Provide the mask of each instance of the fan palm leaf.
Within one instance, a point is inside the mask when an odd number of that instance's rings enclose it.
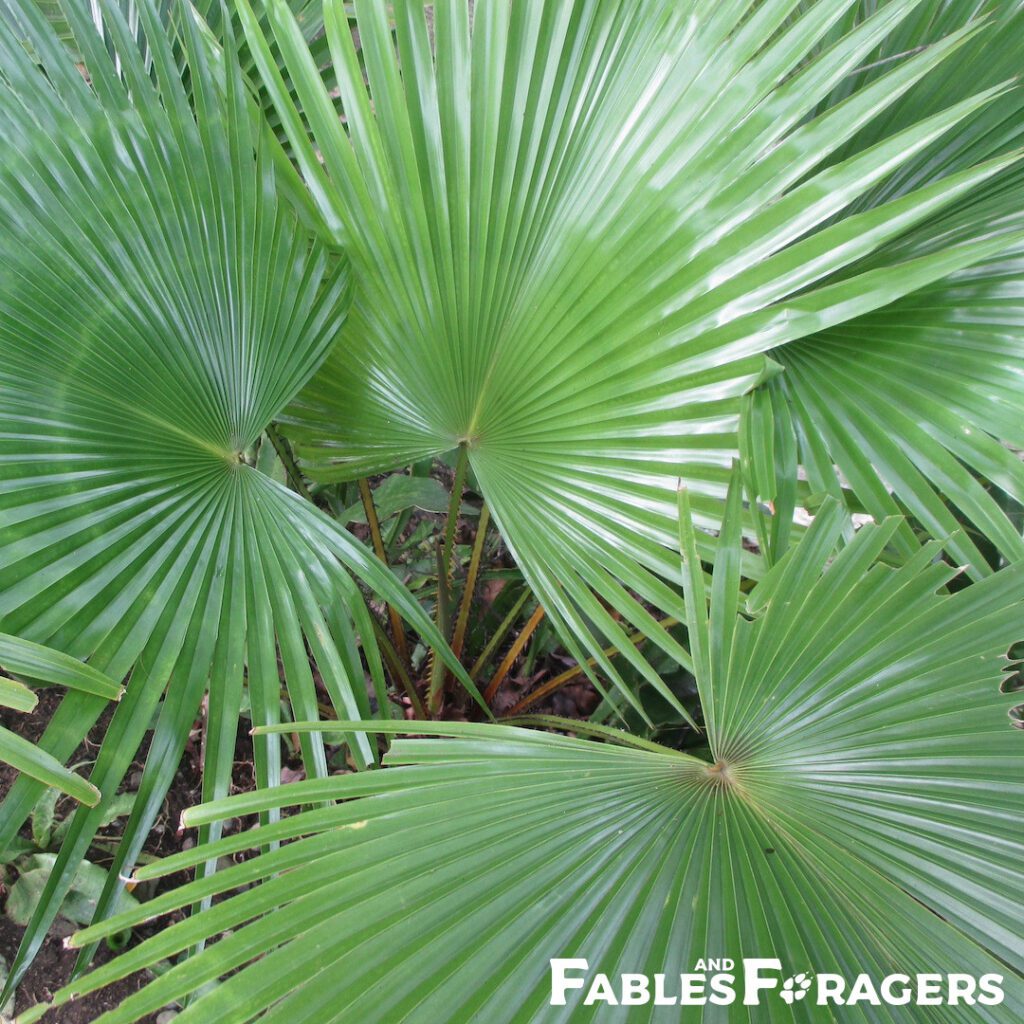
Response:
[[[978,230],[920,250],[897,244],[1017,164],[1015,153],[980,146],[953,166],[915,177],[906,172],[1001,101],[1008,87],[946,89],[926,108],[915,100],[986,30],[980,18],[961,18],[929,46],[861,81],[856,73],[923,5],[895,0],[860,18],[850,0],[695,2],[587,0],[477,3],[472,18],[460,0],[437,3],[429,32],[421,3],[376,1],[357,1],[358,56],[345,4],[328,0],[323,15],[345,123],[284,0],[262,4],[273,31],[273,53],[247,0],[238,1],[246,38],[328,234],[350,253],[358,294],[345,338],[284,414],[308,470],[325,481],[364,475],[463,446],[503,536],[573,653],[634,696],[601,650],[612,645],[681,713],[677,700],[627,641],[625,625],[640,629],[674,658],[687,657],[647,609],[682,617],[673,541],[674,481],[686,480],[699,523],[712,526],[720,517],[742,394],[779,368],[765,354],[873,311],[1005,251],[1023,237],[1018,223],[1005,232]],[[860,85],[833,103],[853,75]],[[757,560],[747,556],[744,571],[759,574]]]
[[[776,504],[780,522],[772,550],[783,550],[789,533],[783,527],[796,500],[796,464],[803,464],[812,494],[830,493],[879,518],[908,509],[931,536],[954,536],[951,549],[976,577],[992,570],[976,539],[981,536],[1006,560],[1024,558],[1024,541],[1005,513],[999,492],[1018,504],[1024,502],[1024,415],[1024,310],[1021,293],[1024,247],[1018,237],[1024,222],[1024,172],[1012,164],[932,219],[855,267],[858,272],[896,257],[904,260],[981,238],[1007,237],[1006,251],[868,314],[808,336],[772,353],[786,369],[749,400],[745,451],[750,473],[757,467],[758,493]],[[1024,7],[1016,0],[983,5],[992,18],[991,28],[968,41],[957,54],[957,74],[932,78],[907,93],[830,159],[843,158],[850,149],[874,143],[959,99],[964,81],[981,90],[1019,73]],[[1020,147],[1024,139],[1024,89],[1004,93],[962,129],[907,161],[892,177],[856,200],[859,211],[889,202],[926,182]],[[982,5],[936,1],[923,5],[885,40],[869,64],[829,97],[825,110],[883,76],[900,54],[931,44],[971,22]],[[911,529],[905,526],[897,542],[906,555],[916,547]],[[976,538],[959,532],[956,510],[971,523]]]
[[[341,717],[387,716],[389,707],[368,608],[346,565],[416,623],[426,638],[444,644],[427,617],[382,564],[331,519],[244,461],[265,427],[323,361],[347,313],[350,286],[347,263],[310,237],[277,197],[274,172],[236,66],[229,60],[212,67],[194,30],[186,34],[191,94],[186,96],[173,51],[150,2],[137,5],[152,62],[150,75],[130,25],[115,4],[106,8],[102,40],[85,5],[72,0],[63,9],[89,73],[86,81],[32,0],[1,0],[0,5],[0,132],[6,142],[0,184],[0,617],[4,631],[58,648],[118,680],[131,675],[90,776],[104,798],[95,811],[77,814],[11,974],[12,986],[36,949],[101,817],[151,727],[144,777],[98,913],[114,904],[120,871],[133,862],[159,809],[203,700],[206,795],[228,792],[244,689],[258,723],[280,721],[283,693],[301,719],[318,715],[317,680]],[[40,744],[57,761],[70,756],[105,706],[94,694],[71,692],[56,712]],[[0,819],[1,848],[36,803],[41,782],[22,777],[7,796]],[[258,782],[271,785],[281,777],[278,748],[260,740],[255,751]],[[326,773],[324,745],[316,736],[301,745],[308,773]],[[353,734],[350,750],[358,765],[374,761],[377,752],[364,735]]]
[[[778,958],[785,973],[868,975],[876,988],[887,975],[956,974],[999,977],[1006,996],[998,1005],[937,1006],[854,1003],[839,1009],[807,999],[787,1007],[770,991],[759,1006],[630,1006],[628,1019],[730,1021],[959,1021],[1014,1022],[1022,1013],[1022,961],[1011,894],[1021,887],[1024,847],[1017,821],[1024,750],[1006,715],[1012,699],[999,691],[1008,646],[1021,632],[1022,565],[950,595],[944,586],[957,573],[926,548],[900,568],[878,563],[900,528],[898,519],[864,528],[836,554],[846,519],[838,503],[828,502],[809,530],[749,595],[739,587],[740,503],[736,487],[726,509],[710,590],[706,586],[687,500],[681,516],[691,643],[710,747],[706,760],[622,735],[623,746],[496,725],[429,723],[391,747],[387,771],[308,781],[187,811],[186,824],[325,800],[343,800],[222,841],[210,850],[225,856],[290,839],[277,849],[171,892],[73,939],[79,944],[237,886],[244,889],[201,915],[176,924],[58,993],[57,1005],[226,930],[230,933],[100,1018],[97,1024],[126,1024],[221,977],[178,1017],[182,1024],[243,1024],[248,1021],[330,1022],[619,1020],[624,1011],[571,992],[566,1006],[550,1005],[550,958],[583,958],[592,972],[687,973],[703,958]],[[191,850],[138,871],[152,878],[199,863]],[[382,723],[368,728],[408,732],[409,723]]]

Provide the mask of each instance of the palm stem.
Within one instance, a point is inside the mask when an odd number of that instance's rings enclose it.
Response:
[[[452,641],[452,649],[456,657],[460,657],[463,649],[469,614],[481,562],[484,543],[486,537],[490,514],[488,507],[485,502],[481,509],[480,517],[470,561],[467,572],[467,576]]]
[[[460,445],[455,469],[443,543],[438,562],[438,590],[436,606],[436,623],[441,634],[448,637],[450,601],[454,569],[454,549],[463,490],[468,468],[468,450],[466,444]],[[433,651],[431,661],[428,707],[432,715],[436,715],[440,710],[443,693],[448,673],[443,661]]]
[[[539,603],[531,616],[501,663],[484,693],[484,699],[489,705],[497,691],[506,677],[512,665],[543,618],[545,613],[543,607]]]
[[[307,501],[313,502],[312,494],[304,480],[288,444],[272,424],[268,424],[264,431],[267,437],[281,461],[287,476],[294,490]]]
[[[469,672],[470,677],[475,683],[481,671],[500,645],[516,621],[523,607],[532,593],[528,588],[523,591],[486,645]]]
[[[583,675],[586,669],[595,667],[597,663],[596,658],[589,658],[586,662],[579,664],[554,677],[524,697],[508,711],[509,716],[518,715],[547,696]],[[637,631],[626,637],[632,645],[637,645],[647,639],[648,634],[642,631]],[[670,617],[659,620],[660,627],[667,628],[678,624],[678,620]],[[604,649],[603,654],[607,657],[614,657],[621,653],[621,649],[613,646]]]
[[[416,718],[423,719],[427,717],[424,707],[404,663],[379,622],[375,618],[373,622],[374,630],[381,652],[391,671],[401,684],[410,700]]]
[[[372,545],[377,556],[384,564],[388,564],[379,523],[368,480],[364,477],[359,479],[358,485],[361,498],[370,532]],[[402,621],[397,610],[389,603],[387,609],[397,655],[403,665],[408,664],[408,650]]]

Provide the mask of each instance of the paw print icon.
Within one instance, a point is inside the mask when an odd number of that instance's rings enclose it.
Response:
[[[795,1002],[803,999],[806,995],[811,986],[811,977],[805,973],[800,973],[785,979],[780,993],[781,997],[786,1003],[791,1005]]]

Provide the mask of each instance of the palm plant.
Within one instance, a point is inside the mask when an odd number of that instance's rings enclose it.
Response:
[[[1012,525],[1004,512],[1024,502],[1024,464],[1009,446],[1024,449],[1019,401],[1023,346],[1020,280],[1024,251],[1018,234],[1024,221],[1024,170],[1019,162],[856,268],[862,271],[894,258],[906,259],[1005,232],[1008,244],[1000,254],[943,278],[871,314],[851,318],[772,353],[785,370],[750,398],[751,454],[776,433],[775,452],[762,460],[765,498],[782,497],[782,511],[793,507],[797,461],[805,468],[810,492],[828,493],[880,519],[908,508],[929,534],[953,538],[950,550],[976,579],[992,570],[990,563],[1023,555],[1020,524]],[[873,119],[849,145],[866,146],[962,98],[965,81],[974,91],[1013,79],[1020,65],[1020,47],[1012,43],[1024,30],[1024,8],[1014,2],[986,5],[990,23],[956,54],[957,73],[933,77],[882,118]],[[972,119],[972,123],[916,158],[853,204],[860,211],[904,195],[924,182],[1022,147],[1024,93],[1014,88]],[[884,42],[871,64],[847,78],[830,105],[883,76],[901,54],[935,42],[972,20],[980,12],[968,3],[921,4]],[[896,539],[901,550],[908,555],[915,547],[909,526]],[[956,509],[973,527],[960,533]]]
[[[379,562],[332,520],[248,464],[247,455],[272,417],[316,368],[337,336],[348,306],[349,273],[345,260],[313,240],[276,196],[276,176],[236,68],[213,66],[194,27],[185,36],[191,93],[186,92],[175,56],[150,4],[139,7],[152,61],[152,78],[126,21],[113,7],[104,22],[113,56],[81,3],[63,8],[89,72],[88,84],[32,2],[0,4],[0,128],[7,145],[0,175],[0,457],[0,619],[8,632],[56,647],[116,679],[131,675],[90,777],[104,799],[74,820],[10,977],[12,986],[38,947],[109,803],[156,715],[143,781],[98,912],[105,913],[116,903],[119,870],[132,863],[162,802],[207,687],[204,793],[227,793],[244,685],[258,724],[280,720],[282,681],[295,715],[317,715],[314,666],[341,718],[370,717],[364,657],[382,716],[390,707],[364,597],[343,566],[350,567],[441,645],[429,619]],[[65,761],[95,722],[105,702],[89,692],[71,692],[60,705],[40,744],[50,756]],[[4,800],[0,847],[6,846],[38,799],[42,782],[23,775]],[[259,782],[272,786],[281,774],[277,747],[263,742],[255,752]],[[302,750],[310,774],[326,773],[323,744],[314,737]],[[352,736],[352,755],[360,765],[374,760],[377,751],[359,734]]]
[[[936,335],[968,306],[982,319],[989,301],[1004,307],[1011,326],[1002,342],[935,366],[933,350],[904,341],[891,388],[932,373],[962,391],[976,431],[931,441],[923,424],[909,441],[930,457],[943,442],[1020,497],[1023,468],[993,440],[1019,437],[1000,407],[1022,370],[1017,296],[996,293],[1024,236],[1018,193],[1021,95],[1006,88],[1019,52],[980,35],[978,20],[944,10],[925,31],[923,52],[893,63],[885,46],[904,46],[906,22],[923,17],[922,4],[897,0],[851,24],[849,2],[731,4],[485,3],[477,7],[472,34],[465,3],[436,4],[432,42],[419,4],[395,3],[393,27],[380,3],[356,3],[360,62],[343,4],[325,3],[324,18],[345,124],[284,0],[265,4],[283,73],[250,6],[239,0],[247,41],[326,228],[351,257],[358,294],[346,337],[282,417],[311,473],[322,479],[348,478],[463,446],[503,535],[574,655],[627,647],[622,623],[631,624],[678,658],[678,645],[650,619],[646,604],[681,618],[671,540],[676,478],[686,479],[700,523],[716,522],[735,439],[740,397],[783,365],[797,368],[761,394],[784,393],[801,412],[845,371],[833,334],[936,282],[953,307],[933,315]],[[904,456],[895,484],[860,459],[871,512],[896,513],[887,484],[941,537],[956,524],[933,510]],[[980,486],[941,463],[965,510],[1013,557],[1024,544]],[[831,463],[851,473],[845,442],[830,433],[801,455],[818,490],[843,494]],[[987,64],[969,90],[931,85],[945,60]],[[991,260],[976,294],[964,294],[957,271]],[[790,412],[778,433],[823,434]],[[1000,29],[1020,31],[1020,5],[1006,4]],[[982,574],[977,550],[958,539],[954,550]],[[895,361],[878,336],[877,374]],[[760,420],[786,416],[786,405],[774,412],[757,397]],[[796,480],[792,439],[780,468]],[[933,432],[948,427],[952,412],[935,409]],[[655,687],[659,681],[637,655],[626,654]],[[616,667],[596,653],[603,676],[617,682]],[[959,342],[948,326],[943,352]],[[860,72],[881,51],[881,68]],[[949,383],[967,359],[970,372]]]
[[[503,1021],[589,1019],[581,1005],[549,1006],[548,961],[554,957],[584,957],[596,970],[685,971],[701,957],[778,957],[793,972],[1006,974],[1024,968],[1008,894],[1020,883],[1020,740],[1005,719],[1010,699],[998,692],[1007,648],[1021,629],[1023,564],[950,596],[938,593],[958,571],[934,560],[933,545],[895,569],[876,562],[902,526],[895,518],[864,529],[833,558],[844,527],[841,509],[830,501],[801,540],[748,595],[740,588],[740,487],[733,486],[707,595],[688,506],[681,519],[689,635],[711,751],[706,760],[607,731],[602,743],[495,725],[381,723],[364,727],[452,737],[400,740],[387,756],[393,770],[298,783],[202,806],[186,814],[191,825],[273,808],[342,800],[139,870],[140,879],[198,865],[206,856],[271,851],[166,894],[75,937],[77,945],[239,886],[246,890],[167,930],[57,994],[56,1005],[226,931],[231,933],[101,1018],[102,1024],[126,1024],[233,971],[178,1016],[184,1022]],[[1010,984],[1001,1006],[971,1008],[980,1021],[1019,1021],[1024,1000]],[[857,1004],[844,1009],[844,1020],[879,1020],[878,1007]],[[796,1020],[832,1019],[831,1010],[795,1005]],[[620,1019],[600,1003],[591,1011],[597,1019]],[[728,1020],[748,1019],[746,1008],[730,1007]],[[727,1019],[710,1006],[704,1020]],[[762,1007],[749,1020],[772,1019]]]
[[[130,869],[208,691],[202,844],[190,858],[201,877],[144,913],[269,879],[96,973],[90,985],[254,919],[105,1020],[126,1020],[274,950],[185,1012],[196,1020],[333,1019],[379,997],[367,1020],[430,1014],[437,992],[411,964],[434,928],[462,973],[477,932],[524,965],[505,980],[474,965],[461,1018],[503,1019],[510,990],[537,992],[539,953],[592,936],[595,950],[635,952],[635,962],[771,947],[792,962],[887,964],[899,948],[866,924],[893,901],[913,963],[1018,964],[997,892],[1014,881],[1009,766],[1020,755],[993,683],[1019,617],[1021,538],[1008,513],[1024,500],[1020,384],[1024,376],[1022,90],[1013,88],[1024,10],[1016,0],[977,5],[941,0],[489,0],[439,3],[356,1],[326,0],[313,28],[285,0],[178,8],[165,20],[150,0],[119,6],[60,0],[73,55],[32,0],[0,0],[0,129],[12,144],[0,176],[0,626],[129,680],[91,779],[108,801],[157,713],[144,782],[112,878]],[[457,449],[544,611],[607,700],[600,714],[648,714],[608,646],[682,719],[688,713],[627,632],[695,674],[712,760],[481,725],[418,726],[453,738],[397,741],[388,759],[409,767],[326,780],[312,662],[361,768],[376,760],[366,731],[395,732],[371,614],[350,571],[406,618],[469,687],[441,632],[380,563],[334,521],[249,463],[270,421],[278,422],[308,476],[350,480]],[[36,948],[99,818],[83,811],[73,826],[11,977]],[[252,699],[259,794],[224,805],[243,689]],[[69,695],[41,744],[66,759],[100,712],[98,700]],[[281,684],[300,729],[310,782],[278,789]],[[308,836],[216,878],[206,874],[216,852]],[[0,841],[17,831],[39,789],[23,779],[3,804]],[[260,833],[218,841],[221,815],[263,811]],[[387,972],[362,944],[368,925],[397,928]],[[977,582],[951,597],[932,536]],[[275,821],[282,805],[356,796],[358,800]],[[676,924],[640,896],[645,886],[694,915]],[[823,907],[820,931],[786,910],[786,896]],[[821,510],[806,537],[792,520],[799,505]],[[716,565],[709,619],[700,559]],[[686,484],[682,569],[676,487]],[[852,512],[869,513],[880,525],[855,533]],[[742,899],[761,909],[749,925],[735,909]],[[112,884],[97,918],[116,908]]]

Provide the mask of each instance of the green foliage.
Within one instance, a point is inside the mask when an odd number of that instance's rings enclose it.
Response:
[[[376,728],[452,737],[397,740],[388,755],[389,771],[305,782],[200,807],[187,814],[188,824],[328,799],[342,801],[138,871],[145,878],[280,840],[295,840],[77,935],[80,944],[217,893],[262,882],[157,936],[57,995],[58,1003],[230,929],[232,933],[105,1016],[103,1024],[126,1024],[210,980],[239,970],[186,1009],[179,1020],[218,1024],[251,1021],[509,1021],[578,1019],[578,1011],[549,1007],[548,960],[568,955],[651,974],[707,956],[777,956],[792,970],[924,973],[1004,974],[1023,967],[1009,893],[1020,884],[1022,843],[1017,821],[1024,753],[1005,716],[1011,699],[999,692],[1007,647],[1021,629],[1023,563],[949,597],[942,589],[955,573],[927,548],[898,569],[876,564],[901,524],[894,519],[864,529],[833,558],[844,523],[839,505],[830,502],[803,539],[748,596],[740,591],[739,486],[732,491],[707,595],[687,501],[682,516],[690,640],[710,748],[707,760],[657,747],[641,749],[491,725],[383,723]],[[1011,1024],[1024,1010],[1018,988],[1009,985],[1005,1004],[981,1010],[985,1020]],[[855,1004],[843,1019],[876,1021],[876,1007]],[[816,1007],[795,1006],[793,1020],[815,1020]],[[581,1019],[619,1019],[600,1005]]]
[[[1018,160],[946,211],[887,246],[881,256],[910,258],[994,238],[1005,240],[1002,250],[881,310],[833,327],[776,353],[786,370],[774,383],[775,394],[786,403],[812,489],[841,496],[832,461],[854,496],[877,519],[908,508],[931,536],[951,536],[950,551],[977,578],[1006,561],[1024,557],[1020,525],[1010,523],[1005,511],[1024,501],[1024,437],[1020,407],[1020,382],[1024,373],[1024,308],[1022,304],[1024,168]],[[861,145],[956,102],[964,93],[1016,81],[1020,68],[1024,8],[1018,2],[983,4],[989,23],[956,54],[956,73],[936,77],[914,90],[890,118],[866,126],[855,141]],[[1016,87],[1003,93],[959,131],[918,155],[885,184],[860,201],[871,208],[914,189],[922,182],[1003,154],[1018,154],[1024,144],[1024,90]],[[845,92],[877,79],[900,53],[935,42],[975,16],[975,5],[956,3],[924,3],[881,48],[874,62],[844,85]],[[898,544],[906,555],[914,550],[909,529],[904,528]],[[974,530],[957,533],[964,518]]]
[[[877,311],[850,318],[772,353],[784,368],[747,407],[759,421],[755,432],[763,445],[775,423],[778,480],[760,491],[767,500],[788,489],[798,461],[806,470],[810,491],[834,495],[880,519],[908,508],[931,536],[951,537],[950,552],[980,578],[1003,560],[1024,557],[1020,526],[1009,521],[1003,499],[1024,503],[1024,436],[1020,411],[1020,382],[1024,373],[1024,308],[1020,285],[1024,263],[1024,170],[1017,160],[939,215],[922,223],[855,266],[856,272],[995,239],[1003,239],[1002,251],[944,277]],[[965,92],[1000,86],[1019,75],[1024,16],[1020,3],[992,4],[991,23],[957,51],[956,74],[938,75],[910,92],[905,103],[863,127],[850,145],[866,146],[958,101]],[[906,195],[926,181],[1020,150],[1024,142],[1024,91],[1018,88],[1004,92],[955,133],[914,156],[891,178],[858,200],[860,209],[873,209]],[[870,66],[844,83],[842,95],[880,80],[900,52],[937,42],[971,17],[971,4],[930,4],[891,35]],[[897,541],[900,552],[909,556],[916,547],[911,529],[904,526]],[[976,536],[959,531],[958,511],[974,528]]]
[[[205,909],[58,993],[59,1002],[170,956],[197,951],[101,1020],[126,1022],[196,992],[183,1022],[562,1019],[543,999],[547,959],[571,949],[655,969],[700,956],[778,955],[791,966],[1022,971],[1006,894],[1021,888],[1020,741],[997,683],[1021,626],[1024,482],[1024,92],[1018,86],[1024,7],[1014,0],[486,0],[307,2],[172,3],[0,0],[0,477],[0,629],[127,683],[85,792],[41,891],[7,989],[18,980],[61,904],[155,715],[146,772],[83,946],[141,919],[197,903]],[[542,616],[604,699],[578,738],[511,724],[391,722],[403,687],[414,714],[477,714]],[[138,873],[150,878],[193,866],[196,881],[109,920],[204,699],[204,783],[198,848]],[[105,706],[96,692],[68,694],[34,755],[9,745],[26,769],[0,809],[0,847],[9,844],[55,774],[73,751]],[[493,626],[468,621],[478,556],[455,536],[465,475],[495,526],[521,574]],[[241,709],[251,709],[258,792],[226,801]],[[324,736],[345,739],[354,766],[374,768],[381,736],[416,730],[387,753],[389,769],[329,778]],[[280,787],[282,730],[297,734],[308,780]],[[221,839],[225,817],[260,812],[261,829]],[[1015,1022],[1024,1010],[1017,992],[982,1019]],[[450,492],[422,468],[437,457],[456,467]],[[213,874],[216,857],[253,849],[258,857]],[[404,533],[413,515],[447,512],[445,522]],[[27,709],[28,692],[5,682],[0,697]],[[651,743],[685,734],[686,752]],[[445,704],[453,677],[468,696]],[[408,653],[403,617],[420,640]]]
[[[443,644],[427,616],[370,554],[337,524],[243,460],[268,423],[323,360],[345,318],[350,280],[345,260],[311,238],[276,195],[276,177],[236,65],[211,62],[195,30],[186,31],[190,94],[151,3],[138,6],[152,61],[152,76],[118,7],[107,8],[104,43],[82,3],[63,8],[89,72],[89,85],[30,0],[0,4],[0,132],[6,145],[0,181],[0,443],[0,622],[6,631],[62,649],[118,679],[131,675],[90,778],[103,797],[94,811],[76,816],[11,975],[15,980],[41,939],[159,705],[140,795],[100,905],[103,914],[117,901],[117,876],[136,856],[172,777],[208,684],[205,795],[227,793],[243,688],[248,687],[255,722],[278,721],[282,684],[299,717],[315,717],[314,667],[339,717],[371,715],[362,659],[366,659],[381,714],[389,708],[368,609],[347,565],[414,622],[428,643]],[[74,692],[61,704],[40,746],[59,761],[69,756],[98,717],[103,701]],[[0,847],[8,843],[38,798],[41,784],[22,776],[6,798],[0,826]],[[276,748],[261,742],[256,754],[259,782],[273,785],[281,773]],[[310,775],[327,772],[323,743],[306,736],[302,750]],[[377,751],[361,736],[352,737],[353,755],[360,765],[373,761]]]
[[[356,3],[360,62],[343,5],[326,3],[323,17],[346,119],[343,125],[285,0],[267,0],[274,52],[245,0],[238,0],[247,41],[326,227],[351,258],[358,292],[345,337],[283,416],[299,453],[320,479],[346,478],[387,469],[464,444],[494,518],[532,587],[577,658],[590,654],[638,713],[645,713],[601,649],[611,643],[682,714],[678,699],[625,640],[623,623],[642,630],[674,658],[686,657],[646,611],[651,604],[680,619],[671,548],[675,480],[686,479],[701,523],[716,522],[732,455],[741,395],[773,372],[764,355],[870,312],[1021,242],[1024,226],[1005,186],[1019,162],[1006,140],[963,147],[948,165],[933,158],[951,136],[974,135],[973,120],[1006,115],[1006,86],[993,63],[983,84],[934,98],[924,87],[966,52],[976,58],[977,25],[945,21],[937,43],[873,74],[855,74],[920,5],[896,0],[840,33],[850,0],[822,0],[796,15],[789,0],[758,3],[480,3],[470,30],[466,4],[436,4],[432,47],[420,3],[395,3],[393,27],[382,3]],[[941,234],[981,189],[996,197],[990,215],[1012,214],[998,230]],[[909,244],[915,238],[943,237],[944,245]]]
[[[23,927],[28,925],[44,897],[51,874],[57,861],[57,853],[73,820],[73,814],[66,806],[58,816],[61,793],[57,788],[48,788],[41,796],[30,816],[30,837],[18,834],[0,854],[0,879],[7,890],[3,913],[14,924]],[[109,883],[109,873],[102,866],[89,860],[83,860],[78,866],[59,906],[59,916],[71,925],[88,925],[94,919],[97,905]],[[106,827],[130,813],[134,804],[135,793],[121,793],[109,803],[100,824]],[[107,941],[111,948],[122,948],[130,931],[108,937]],[[135,896],[124,894],[121,905],[127,910],[139,906]],[[0,959],[5,986],[7,982],[7,963]],[[0,1011],[0,1020],[5,1022],[14,1019]],[[13,1014],[13,997],[8,1009]]]
[[[7,899],[6,916],[19,925],[27,925],[40,902],[56,860],[56,854],[34,854],[20,862],[18,879],[11,888]],[[80,865],[60,909],[61,916],[76,924],[88,924],[94,916],[97,903],[106,884],[108,874],[101,868],[86,861]],[[124,903],[129,906],[136,902],[129,897],[124,897]]]
[[[104,674],[68,655],[13,636],[0,633],[0,689],[0,706],[22,712],[32,712],[39,701],[31,688],[9,674],[38,683],[59,685],[100,699],[119,700],[123,692],[121,687]],[[64,793],[89,806],[93,806],[101,799],[99,790],[66,767],[51,754],[6,728],[0,727],[0,761],[10,765],[42,786],[51,786]]]
[[[433,513],[444,513],[450,504],[450,492],[434,477],[421,477],[393,474],[386,477],[374,491],[373,496],[378,517],[382,520],[387,520],[399,513],[414,508]],[[341,522],[366,524],[366,514],[361,501],[345,509],[338,517]]]

